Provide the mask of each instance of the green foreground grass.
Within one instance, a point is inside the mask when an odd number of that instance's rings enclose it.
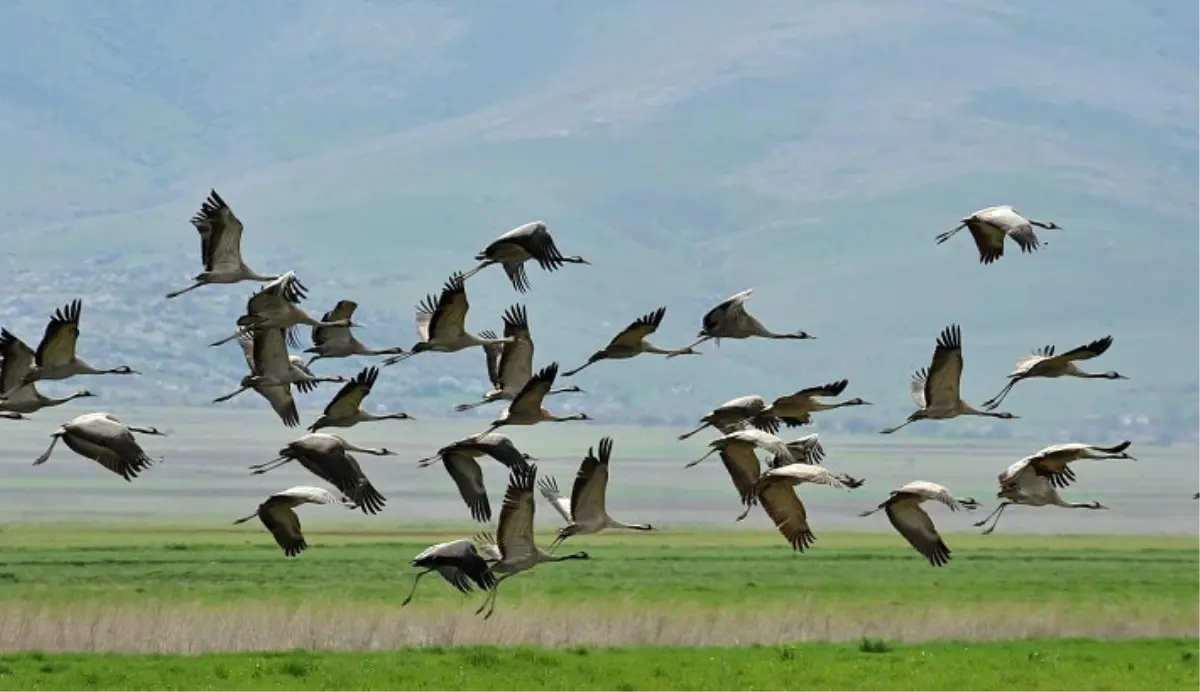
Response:
[[[408,646],[501,644],[543,646],[744,645],[882,638],[892,642],[975,641],[1049,637],[1133,638],[1196,637],[1200,587],[1200,554],[1195,537],[947,535],[954,559],[945,568],[932,568],[896,534],[824,534],[806,554],[795,554],[771,531],[677,531],[648,534],[615,533],[571,539],[569,550],[587,550],[593,559],[544,566],[503,583],[494,618],[484,621],[473,613],[483,594],[461,595],[433,574],[423,581],[412,606],[399,607],[412,582],[411,557],[431,543],[469,535],[471,529],[310,531],[310,549],[297,559],[286,559],[260,526],[151,526],[132,524],[83,526],[11,525],[0,531],[0,651],[71,651],[149,653],[200,653],[278,649],[377,650]]]
[[[0,656],[0,690],[75,689],[431,689],[526,690],[843,689],[984,689],[1193,690],[1200,686],[1196,639],[1126,642],[1063,640],[987,643],[952,643],[900,646],[870,640],[853,644],[723,648],[542,649],[481,647],[435,648],[353,654],[294,652],[189,656],[167,655],[21,654]]]

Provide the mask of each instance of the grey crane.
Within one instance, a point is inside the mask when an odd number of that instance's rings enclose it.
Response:
[[[598,446],[599,455],[590,447],[577,472],[569,500],[563,497],[554,478],[545,475],[537,481],[542,495],[568,524],[558,530],[556,539],[548,549],[552,553],[564,541],[574,535],[594,534],[612,528],[621,528],[640,531],[653,531],[653,526],[647,523],[631,524],[614,519],[606,511],[606,492],[609,479],[609,467],[613,444],[612,438],[606,436],[601,439]]]
[[[524,305],[515,304],[507,309],[503,316],[504,337],[513,339],[506,343],[490,343],[483,346],[489,379],[493,389],[483,395],[481,401],[455,405],[455,411],[463,412],[494,401],[511,400],[516,396],[532,376],[532,361],[535,349],[529,328],[527,313]],[[548,390],[547,396],[564,393],[585,391],[577,386]],[[489,330],[482,330],[479,335],[486,340],[499,341],[499,337]]]
[[[446,353],[456,352],[467,348],[492,344],[503,344],[513,341],[513,336],[499,339],[486,339],[465,330],[465,318],[470,307],[465,288],[465,281],[462,274],[456,273],[446,281],[439,297],[435,300],[430,294],[416,308],[415,323],[420,340],[408,352],[383,360],[383,366],[390,366],[417,354],[428,351]]]
[[[593,420],[585,413],[577,413],[564,416],[553,414],[542,406],[543,399],[552,389],[558,370],[558,363],[552,363],[538,371],[523,387],[486,432],[491,432],[502,426],[521,425],[532,425],[543,422],[561,422],[579,420]]]
[[[861,487],[863,481],[822,467],[800,463],[794,463],[769,469],[758,476],[751,490],[752,495],[762,507],[777,529],[795,551],[803,552],[817,540],[807,521],[807,511],[796,490],[796,486],[805,483],[818,484],[840,489]],[[739,522],[750,510],[748,505]]]
[[[884,509],[892,526],[908,541],[910,545],[926,558],[932,566],[944,566],[951,558],[951,552],[942,539],[930,517],[920,504],[930,500],[943,503],[953,511],[963,508],[974,511],[979,505],[973,497],[955,498],[945,486],[927,481],[912,481],[892,491],[887,499],[874,509],[859,513],[862,518]]]
[[[1018,246],[1023,253],[1032,253],[1040,247],[1041,243],[1033,230],[1033,225],[1046,229],[1062,229],[1053,222],[1046,222],[1029,219],[1023,216],[1011,205],[1000,205],[981,209],[960,220],[959,226],[936,237],[937,244],[942,244],[964,228],[969,230],[978,250],[981,264],[989,264],[1001,258],[1004,253],[1004,242],[1006,237],[1011,238]]]
[[[361,408],[362,402],[370,393],[378,377],[378,368],[372,366],[363,369],[337,392],[325,408],[322,414],[308,429],[311,433],[326,427],[351,427],[359,423],[387,420],[411,420],[412,416],[404,412],[396,412],[380,414],[369,413]]]
[[[787,444],[775,435],[755,428],[745,428],[733,431],[713,440],[709,444],[710,449],[701,457],[685,465],[685,468],[693,467],[716,452],[735,447],[740,447],[752,452],[756,448],[761,448],[772,454],[774,459],[790,464],[797,462]]]
[[[764,411],[764,415],[772,415],[789,427],[796,427],[811,423],[811,413],[846,407],[871,405],[871,403],[857,397],[840,402],[828,403],[818,400],[818,397],[838,397],[848,385],[848,380],[843,379],[838,381],[802,389],[792,394],[776,398]]]
[[[250,372],[240,380],[238,390],[214,399],[214,404],[226,401],[249,389],[253,390],[267,401],[286,426],[294,427],[299,425],[299,418],[291,388],[293,384],[302,392],[309,392],[321,382],[345,382],[346,378],[342,376],[316,376],[306,369],[301,359],[288,354],[284,328],[263,328],[239,335],[238,341]]]
[[[819,434],[814,432],[784,443],[796,463],[810,464],[819,464],[825,458],[825,451],[819,440]],[[787,464],[786,458],[780,455],[772,455],[769,465],[773,468]]]
[[[428,547],[412,559],[411,566],[424,569],[415,575],[411,591],[400,605],[405,606],[411,602],[421,578],[426,574],[436,571],[449,583],[462,593],[471,593],[473,581],[482,591],[490,591],[496,586],[496,578],[487,559],[481,555],[476,543],[468,539],[459,539],[454,541],[439,543]]]
[[[347,498],[337,496],[322,487],[298,485],[273,494],[260,504],[254,513],[234,521],[235,525],[241,524],[257,517],[269,532],[287,557],[296,557],[308,547],[295,508],[306,503],[325,505],[338,504],[353,510],[354,504]]]
[[[368,348],[354,336],[350,326],[323,326],[319,324],[311,327],[311,340],[314,345],[303,352],[315,354],[305,364],[310,367],[315,360],[333,358],[344,358],[357,355],[373,356],[386,355],[399,355],[407,352],[403,347],[391,347],[379,349]],[[323,314],[319,322],[328,325],[352,320],[353,315],[357,308],[357,303],[350,300],[341,300],[336,303],[334,309]]]
[[[481,469],[477,459],[481,456],[487,455],[510,469],[524,465],[537,459],[520,451],[507,436],[499,433],[470,435],[441,448],[433,456],[418,460],[418,468],[427,467],[440,459],[456,486],[473,519],[485,523],[491,520],[492,512]]]
[[[719,346],[720,339],[743,339],[754,337],[773,339],[814,339],[815,337],[804,331],[780,333],[769,330],[756,318],[746,310],[745,303],[752,294],[754,289],[747,289],[728,298],[707,312],[702,319],[702,327],[698,334],[699,339],[686,348],[693,348],[711,339]]]
[[[238,331],[223,339],[214,342],[209,346],[218,346],[233,340],[249,330],[276,328],[285,329],[288,345],[298,349],[300,345],[295,333],[295,327],[302,325],[325,327],[360,327],[349,318],[341,318],[328,321],[318,320],[309,315],[299,304],[307,295],[307,290],[293,272],[289,271],[264,286],[248,298],[246,312],[237,318]]]
[[[986,409],[992,410],[999,405],[1015,385],[1022,380],[1034,378],[1045,378],[1072,377],[1090,379],[1107,379],[1112,380],[1128,378],[1114,371],[1095,373],[1086,372],[1075,365],[1075,361],[1088,360],[1104,354],[1112,345],[1113,337],[1109,335],[1055,356],[1055,345],[1046,345],[1019,361],[1012,372],[1008,375],[1008,382],[998,395],[981,404]]]
[[[494,264],[501,264],[510,282],[518,292],[525,293],[530,287],[524,264],[531,259],[535,260],[544,271],[553,272],[565,264],[591,264],[580,256],[562,256],[544,222],[536,221],[521,225],[499,236],[473,258],[481,263],[463,275],[464,279],[470,278],[481,270]]]
[[[499,559],[492,567],[493,571],[502,574],[476,613],[483,613],[486,608],[485,620],[493,614],[499,586],[509,578],[543,563],[590,558],[584,551],[558,556],[542,551],[535,543],[533,528],[535,511],[534,486],[537,470],[536,463],[513,467],[510,472],[508,487],[504,498],[497,529]]]
[[[395,456],[396,453],[386,448],[363,448],[349,442],[340,436],[327,433],[309,433],[289,443],[279,451],[276,459],[249,467],[253,474],[262,474],[278,468],[292,461],[297,461],[309,471],[349,497],[364,514],[376,514],[383,509],[386,499],[370,482],[356,460],[349,452],[354,451],[379,456]]]
[[[148,456],[134,437],[133,433],[162,436],[166,435],[153,427],[140,427],[127,425],[109,412],[94,412],[80,415],[63,424],[51,434],[52,441],[46,451],[34,461],[32,465],[40,465],[49,459],[60,438],[73,451],[79,455],[97,462],[109,470],[130,482],[157,460]]]
[[[960,397],[960,382],[963,365],[961,331],[958,325],[952,323],[939,334],[930,366],[917,371],[912,377],[910,395],[919,409],[912,413],[904,423],[880,431],[884,434],[890,434],[918,420],[945,420],[964,415],[984,416],[1002,419],[1016,419],[1017,415],[1007,412],[995,412],[976,409]]]
[[[0,396],[0,411],[21,414],[33,413],[44,408],[57,406],[79,398],[94,396],[89,390],[83,389],[63,398],[47,397],[39,392],[35,383],[23,384],[22,379],[35,365],[36,354],[33,349],[7,329],[0,329],[0,392],[7,392],[5,396]]]
[[[569,377],[602,360],[628,359],[644,353],[651,353],[672,356],[688,354],[696,355],[700,354],[691,347],[676,349],[663,349],[650,342],[647,337],[655,332],[660,325],[665,314],[666,308],[660,307],[632,322],[619,333],[602,349],[593,353],[583,365],[563,373],[563,377]]]
[[[1066,502],[1057,491],[1068,486],[1077,479],[1069,464],[1081,460],[1112,459],[1136,459],[1126,451],[1132,443],[1128,440],[1112,446],[1103,446],[1081,443],[1069,443],[1052,445],[1014,463],[998,476],[1000,490],[996,496],[1004,501],[989,515],[973,525],[980,528],[994,519],[992,525],[984,530],[984,534],[992,533],[1005,509],[1011,505],[1022,505],[1038,507],[1053,506],[1076,509],[1104,510],[1108,508],[1098,502]]]
[[[140,373],[126,365],[108,369],[97,369],[76,355],[82,304],[81,299],[76,299],[56,311],[47,325],[35,353],[34,364],[20,380],[20,384],[26,385],[42,380],[62,380],[79,375],[113,374],[132,375]],[[15,388],[0,393],[6,396],[16,392]]]
[[[702,424],[693,430],[678,436],[678,440],[685,440],[709,427],[715,427],[724,435],[749,425],[769,433],[778,433],[780,429],[780,421],[767,411],[768,404],[760,395],[747,395],[729,400],[706,414],[700,419]]]
[[[762,468],[754,446],[744,445],[723,445],[719,452],[720,458],[727,471],[745,509],[735,520],[742,521],[757,502],[755,484],[762,475]],[[788,467],[795,464],[806,465],[816,465],[824,458],[825,452],[819,441],[817,433],[813,433],[783,444],[790,456],[777,452],[772,454],[767,463],[768,470]],[[858,487],[862,483],[840,473],[839,477],[847,486]]]
[[[193,278],[194,283],[186,288],[165,294],[168,300],[205,285],[212,284],[231,284],[246,281],[270,282],[278,279],[279,275],[261,275],[245,264],[241,255],[242,223],[227,204],[215,190],[211,188],[209,197],[202,203],[200,211],[189,220],[199,234],[201,242],[201,259],[204,269]]]

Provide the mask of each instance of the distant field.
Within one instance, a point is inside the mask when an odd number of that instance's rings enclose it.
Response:
[[[410,557],[431,543],[466,534],[458,531],[309,530],[310,550],[294,561],[286,559],[257,523],[239,527],[11,526],[0,532],[0,650],[168,652],[194,653],[274,649],[343,650],[391,649],[411,645],[517,644],[545,646],[722,645],[859,640],[862,636],[903,642],[1058,637],[1131,638],[1196,636],[1200,561],[1196,539],[1086,536],[947,535],[955,559],[944,569],[931,568],[895,534],[824,534],[806,555],[793,554],[773,532],[679,532],[581,537],[565,544],[572,550],[588,550],[592,560],[542,566],[503,584],[494,618],[485,622],[473,614],[483,594],[462,597],[433,574],[423,581],[412,606],[399,606],[411,583]]]
[[[214,654],[191,657],[172,655],[91,655],[34,653],[0,656],[0,690],[55,689],[278,689],[282,690],[355,689],[578,690],[894,689],[901,690],[1011,689],[1024,690],[1195,690],[1200,683],[1196,639],[1121,642],[1078,640],[1036,640],[1021,642],[923,644],[919,646],[895,646],[875,639],[840,645],[818,644],[733,648],[643,648],[550,650],[530,648],[467,647],[448,650],[440,647],[354,654],[291,652],[268,654]]]
[[[88,521],[135,518],[146,522],[231,520],[252,510],[266,495],[296,484],[320,482],[295,463],[256,477],[246,467],[269,459],[303,431],[284,429],[269,412],[180,408],[119,411],[123,421],[161,426],[170,436],[143,438],[147,453],[165,459],[130,484],[60,446],[49,463],[34,467],[31,461],[47,447],[49,434],[67,411],[47,412],[38,421],[4,426],[4,447],[0,452],[0,522]],[[522,450],[538,457],[539,471],[568,485],[588,447],[607,434],[615,439],[612,474],[607,499],[613,516],[671,529],[709,525],[730,528],[740,506],[727,475],[714,456],[691,470],[682,467],[706,451],[707,434],[680,443],[677,428],[562,424],[513,429],[508,433]],[[804,496],[816,531],[880,531],[878,518],[860,519],[857,512],[877,503],[892,488],[916,479],[940,481],[958,495],[971,496],[994,507],[997,475],[1015,460],[1053,442],[929,439],[915,433],[903,436],[820,434],[828,466],[866,479],[866,485],[855,493],[806,488]],[[1196,447],[1171,448],[1135,443],[1132,450],[1139,460],[1098,461],[1079,466],[1078,481],[1063,493],[1070,500],[1103,502],[1111,511],[1015,508],[1006,513],[1002,530],[1023,533],[1170,534],[1198,535],[1197,504],[1191,496],[1200,486]],[[449,442],[481,429],[481,419],[468,417],[359,425],[342,433],[358,445],[395,449],[397,456],[358,456],[367,474],[388,500],[386,510],[369,520],[349,511],[306,511],[306,526],[457,524],[470,531],[470,517],[441,465],[419,470],[414,462]],[[507,473],[499,464],[486,462],[482,469],[494,506],[502,495]],[[738,529],[770,530],[765,514],[755,510]],[[938,520],[944,531],[969,530],[961,515]],[[796,437],[814,431],[808,427],[787,433]],[[541,504],[537,523],[550,520]]]

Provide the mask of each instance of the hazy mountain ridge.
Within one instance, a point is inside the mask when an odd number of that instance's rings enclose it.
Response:
[[[528,304],[540,364],[576,365],[634,318],[662,304],[669,307],[657,344],[687,343],[707,307],[740,289],[757,288],[750,308],[771,326],[817,333],[814,343],[726,343],[700,357],[598,364],[578,377],[589,395],[557,397],[554,403],[627,420],[687,421],[729,397],[752,391],[769,396],[842,377],[876,406],[828,417],[878,425],[908,413],[907,376],[927,362],[938,330],[954,320],[963,323],[967,362],[963,393],[976,402],[994,393],[1017,358],[1045,342],[1068,348],[1111,332],[1117,342],[1093,368],[1125,372],[1130,382],[1024,382],[1007,402],[1024,417],[1012,434],[1146,418],[1175,436],[1195,435],[1197,299],[1177,286],[1197,278],[1195,9],[1169,3],[1100,3],[1084,14],[1032,4],[926,3],[894,9],[859,3],[722,5],[618,2],[575,6],[534,2],[498,9],[468,4],[272,3],[219,9],[152,4],[12,2],[0,8],[0,36],[8,39],[0,66],[0,144],[29,165],[0,175],[0,213],[8,246],[0,265],[12,279],[41,288],[0,300],[0,320],[34,344],[51,310],[78,294],[86,297],[81,351],[93,363],[128,361],[146,377],[86,384],[112,401],[203,403],[232,386],[244,366],[235,345],[210,350],[204,344],[228,333],[253,286],[209,287],[167,303],[160,296],[198,271],[198,243],[186,220],[215,186],[248,225],[243,254],[261,272],[295,268],[313,293],[305,308],[317,315],[345,296],[360,301],[361,339],[373,345],[412,345],[411,308],[497,234],[529,219],[546,219],[565,253],[587,256],[596,266],[530,273],[534,292],[520,297],[494,268],[471,280],[469,329],[499,328],[499,311],[517,300]],[[441,412],[483,386],[482,353],[421,356],[386,371],[372,400],[421,412]],[[999,202],[1064,225],[1041,251],[980,268],[966,233],[938,248],[931,238],[967,212]],[[927,427],[942,434],[994,431],[1001,423],[960,421]],[[325,362],[319,369],[352,374],[363,363]]]

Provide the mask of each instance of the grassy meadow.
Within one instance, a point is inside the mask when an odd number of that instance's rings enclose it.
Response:
[[[368,459],[369,473],[390,500],[385,514],[369,518],[331,508],[299,510],[310,549],[297,559],[286,559],[259,522],[230,525],[273,490],[313,480],[301,468],[249,477],[245,465],[266,459],[278,442],[254,443],[235,427],[221,445],[242,450],[231,456],[185,429],[171,439],[170,459],[134,483],[115,482],[97,465],[74,457],[32,468],[21,449],[1,458],[8,481],[0,496],[0,689],[396,689],[796,689],[1196,689],[1200,556],[1196,535],[1137,535],[1140,530],[1178,531],[1196,511],[1188,488],[1121,463],[1092,466],[1072,494],[1113,504],[1111,512],[1017,508],[994,535],[982,536],[970,524],[984,513],[932,513],[954,554],[947,568],[931,568],[880,516],[857,518],[897,484],[926,475],[983,499],[993,494],[994,470],[1024,450],[1009,443],[965,446],[913,439],[882,449],[870,439],[822,436],[833,468],[869,475],[869,486],[853,493],[807,492],[817,543],[803,555],[790,551],[759,511],[735,527],[736,499],[718,463],[683,472],[682,467],[698,451],[637,430],[616,435],[622,464],[609,489],[615,515],[655,524],[659,531],[574,537],[563,550],[586,550],[593,559],[544,566],[505,582],[490,621],[474,614],[484,594],[461,595],[433,574],[423,579],[413,604],[400,607],[412,583],[411,557],[432,543],[468,536],[483,527],[463,521],[463,509],[442,469],[413,470],[411,461],[460,431],[439,429],[395,443],[382,425],[355,436],[359,444],[400,447],[400,459]],[[539,456],[542,471],[568,480],[593,437],[545,430],[521,444]],[[1147,448],[1144,463],[1175,469],[1192,486],[1187,450]],[[538,501],[539,543],[548,544],[558,519]],[[503,469],[487,467],[489,489],[503,488]],[[30,449],[43,441],[14,439]]]
[[[954,558],[946,568],[932,568],[895,534],[822,534],[807,554],[794,554],[771,532],[680,531],[638,535],[613,534],[571,539],[563,549],[588,551],[593,559],[544,566],[504,582],[493,619],[485,622],[473,614],[483,594],[464,597],[433,574],[422,581],[413,604],[400,608],[415,572],[407,562],[428,544],[464,535],[462,531],[309,530],[310,549],[297,559],[285,559],[260,525],[191,527],[11,525],[0,532],[0,650],[197,653],[291,649],[348,650],[488,644],[546,646],[719,646],[819,641],[852,642],[865,637],[895,642],[968,641],[1047,637],[1196,637],[1200,562],[1195,538],[948,534]]]
[[[1195,639],[1124,642],[1085,640],[1040,640],[979,644],[949,643],[897,646],[871,639],[848,645],[820,644],[718,648],[653,647],[614,649],[571,648],[559,650],[487,647],[440,648],[347,654],[306,652],[201,655],[21,654],[0,656],[0,690],[57,689],[147,689],[292,690],[353,689],[605,690],[851,689],[941,690],[984,689],[1054,690],[1059,689],[1139,690],[1197,689],[1199,682]]]

